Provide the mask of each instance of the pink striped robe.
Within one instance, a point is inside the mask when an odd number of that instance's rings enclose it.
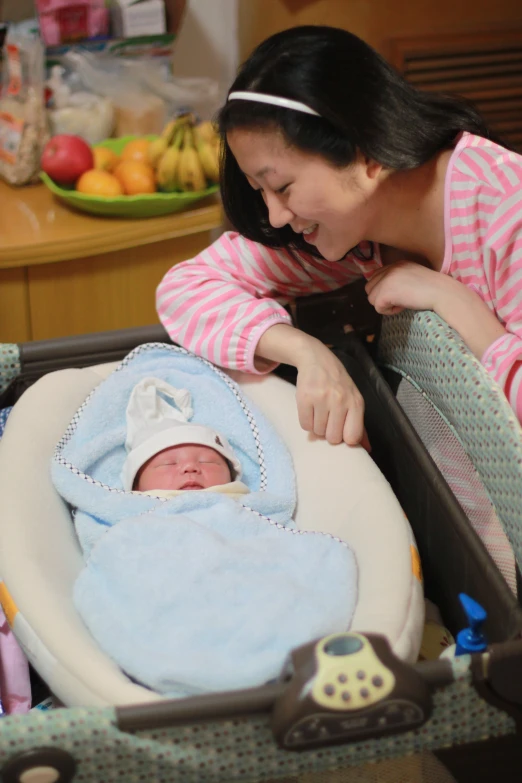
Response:
[[[364,262],[350,253],[341,262],[331,263],[301,253],[296,261],[287,251],[269,249],[229,231],[195,258],[177,265],[166,274],[157,289],[157,308],[160,319],[173,340],[220,366],[255,372],[254,353],[260,337],[272,324],[292,322],[283,306],[294,297],[336,289],[362,276],[368,279],[381,264],[377,246],[373,259]],[[522,157],[480,137],[464,133],[456,146],[446,174],[445,205],[446,250],[441,272],[451,275],[477,292],[504,325],[507,333],[487,349],[482,359],[483,364],[502,387],[518,417],[522,422]]]

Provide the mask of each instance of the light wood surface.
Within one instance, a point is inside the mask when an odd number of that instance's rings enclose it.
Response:
[[[221,223],[221,209],[218,199],[210,197],[197,204],[194,208],[167,216],[137,220],[112,218],[102,218],[74,211],[57,200],[43,184],[15,189],[0,181],[0,268],[40,264],[93,255],[181,237],[190,234],[213,229]]]
[[[222,210],[218,198],[205,199],[190,210],[158,218],[130,220],[97,217],[73,211],[57,200],[43,185],[15,189],[0,182],[0,342],[22,342],[156,323],[155,290],[162,277],[171,266],[195,255],[211,243],[214,233],[222,228]]]

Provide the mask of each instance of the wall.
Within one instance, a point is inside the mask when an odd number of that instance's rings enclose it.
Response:
[[[243,60],[256,44],[273,33],[289,27],[304,24],[324,24],[343,27],[360,36],[384,55],[388,54],[387,42],[392,37],[402,37],[446,33],[456,33],[517,27],[522,28],[522,0],[423,0],[336,0],[239,0],[239,22],[240,56]]]
[[[237,0],[189,0],[175,46],[173,62],[174,73],[178,75],[198,77],[203,76],[211,76],[219,82],[219,92],[218,105],[220,105],[237,70],[239,52],[237,19],[238,15]]]
[[[14,21],[14,22],[33,17],[35,15],[34,4],[31,0],[0,0],[0,21]]]

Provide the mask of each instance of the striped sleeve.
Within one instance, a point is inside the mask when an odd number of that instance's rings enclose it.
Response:
[[[489,280],[490,288],[494,296],[496,313],[506,329],[506,334],[494,342],[486,351],[482,359],[483,364],[503,389],[520,422],[522,423],[522,168],[519,170],[520,181],[505,194],[489,226],[484,261],[490,268],[485,270]]]
[[[248,240],[234,232],[226,232],[218,240],[196,257],[172,267],[156,289],[156,304],[159,317],[173,341],[220,366],[255,373],[254,356],[257,343],[267,329],[277,323],[291,324],[291,318],[283,306],[295,297],[337,289],[361,276],[356,263],[346,259],[334,266],[301,254],[294,259],[287,251],[270,249]]]

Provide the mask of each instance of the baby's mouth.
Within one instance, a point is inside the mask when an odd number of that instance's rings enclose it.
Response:
[[[189,481],[184,483],[181,488],[183,490],[199,490],[203,489],[203,486],[197,482],[191,481]]]

